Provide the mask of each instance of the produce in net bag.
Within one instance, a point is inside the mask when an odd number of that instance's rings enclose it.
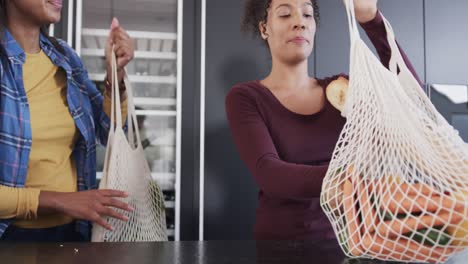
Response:
[[[117,77],[116,53],[112,52],[112,103],[111,124],[105,158],[103,176],[99,185],[99,189],[113,189],[128,192],[128,197],[122,200],[135,209],[131,213],[120,209],[114,209],[130,219],[126,222],[113,218],[107,217],[106,221],[115,228],[112,232],[96,224],[92,226],[92,242],[113,242],[154,241],[167,241],[164,201],[162,191],[151,176],[151,171],[145,158],[145,154],[141,143],[133,101],[132,87],[126,75],[124,79],[128,98],[128,139],[122,127],[122,120],[119,91]]]
[[[333,227],[341,248],[349,256],[408,262],[442,262],[468,246],[468,148],[455,129],[439,114],[407,67],[397,46],[392,28],[384,17],[384,21],[392,54],[389,69],[385,68],[360,37],[355,17],[353,0],[345,0],[351,38],[350,61],[350,77],[348,89],[342,92],[346,97],[345,103],[336,99],[334,104],[347,119],[336,146],[322,187],[321,204]],[[327,96],[332,100],[335,91]]]

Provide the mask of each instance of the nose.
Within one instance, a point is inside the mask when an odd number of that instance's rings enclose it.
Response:
[[[304,30],[306,29],[306,25],[305,20],[301,15],[297,15],[295,20],[294,23],[294,30],[299,30],[297,29]]]
[[[303,24],[296,24],[295,26],[294,24],[294,29],[298,29],[305,30],[305,25]]]

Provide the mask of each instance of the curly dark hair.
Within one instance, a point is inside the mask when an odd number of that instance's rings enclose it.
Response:
[[[241,24],[241,30],[247,33],[251,33],[255,36],[260,36],[259,23],[263,21],[263,22],[267,21],[268,13],[268,8],[270,7],[272,0],[246,0],[244,7],[244,13]],[[319,11],[318,0],[310,0],[313,6],[314,10],[314,18],[317,24],[319,23]]]

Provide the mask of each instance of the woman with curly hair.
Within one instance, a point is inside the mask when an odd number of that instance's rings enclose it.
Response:
[[[108,229],[114,228],[104,219],[110,217],[127,221],[121,210],[131,211],[130,206],[119,199],[128,195],[118,190],[94,190],[96,186],[96,141],[106,144],[110,125],[111,102],[110,95],[111,52],[114,45],[117,57],[119,81],[123,81],[123,67],[130,62],[134,54],[133,41],[115,19],[105,47],[108,76],[105,95],[101,94],[90,79],[80,59],[73,49],[64,42],[47,35],[47,26],[58,22],[61,16],[62,0],[0,0],[0,209],[0,242],[69,242],[90,240],[91,221]],[[126,105],[125,89],[121,90],[123,105]]]
[[[348,76],[340,75],[324,78],[316,78],[309,75],[308,68],[308,59],[314,47],[314,39],[319,18],[319,8],[317,0],[246,0],[242,29],[260,37],[269,49],[272,61],[270,74],[263,79],[237,84],[229,92],[226,99],[226,111],[233,139],[242,159],[247,165],[259,187],[259,203],[256,214],[255,238],[262,240],[311,240],[334,239],[335,235],[329,222],[320,206],[320,195],[322,183],[345,120],[326,98],[325,89],[331,81]],[[357,19],[370,38],[376,48],[382,62],[387,68],[390,58],[390,50],[383,21],[377,6],[377,0],[354,0]],[[413,69],[404,54],[406,63],[415,75]]]

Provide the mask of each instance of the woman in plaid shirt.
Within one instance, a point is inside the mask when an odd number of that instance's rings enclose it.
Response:
[[[0,211],[0,241],[32,242],[39,241],[55,242],[84,241],[89,239],[91,222],[113,229],[102,217],[112,217],[126,221],[125,217],[114,209],[133,210],[117,198],[126,197],[125,193],[115,190],[96,190],[96,143],[106,144],[109,129],[110,97],[111,84],[107,81],[106,90],[103,96],[89,78],[79,57],[65,42],[47,36],[47,26],[59,21],[63,0],[0,0]],[[134,51],[133,42],[124,29],[114,19],[105,49],[107,70],[110,74],[110,55],[113,44],[117,53],[119,81],[123,79],[123,68],[133,57]],[[121,90],[124,106],[126,101]]]

